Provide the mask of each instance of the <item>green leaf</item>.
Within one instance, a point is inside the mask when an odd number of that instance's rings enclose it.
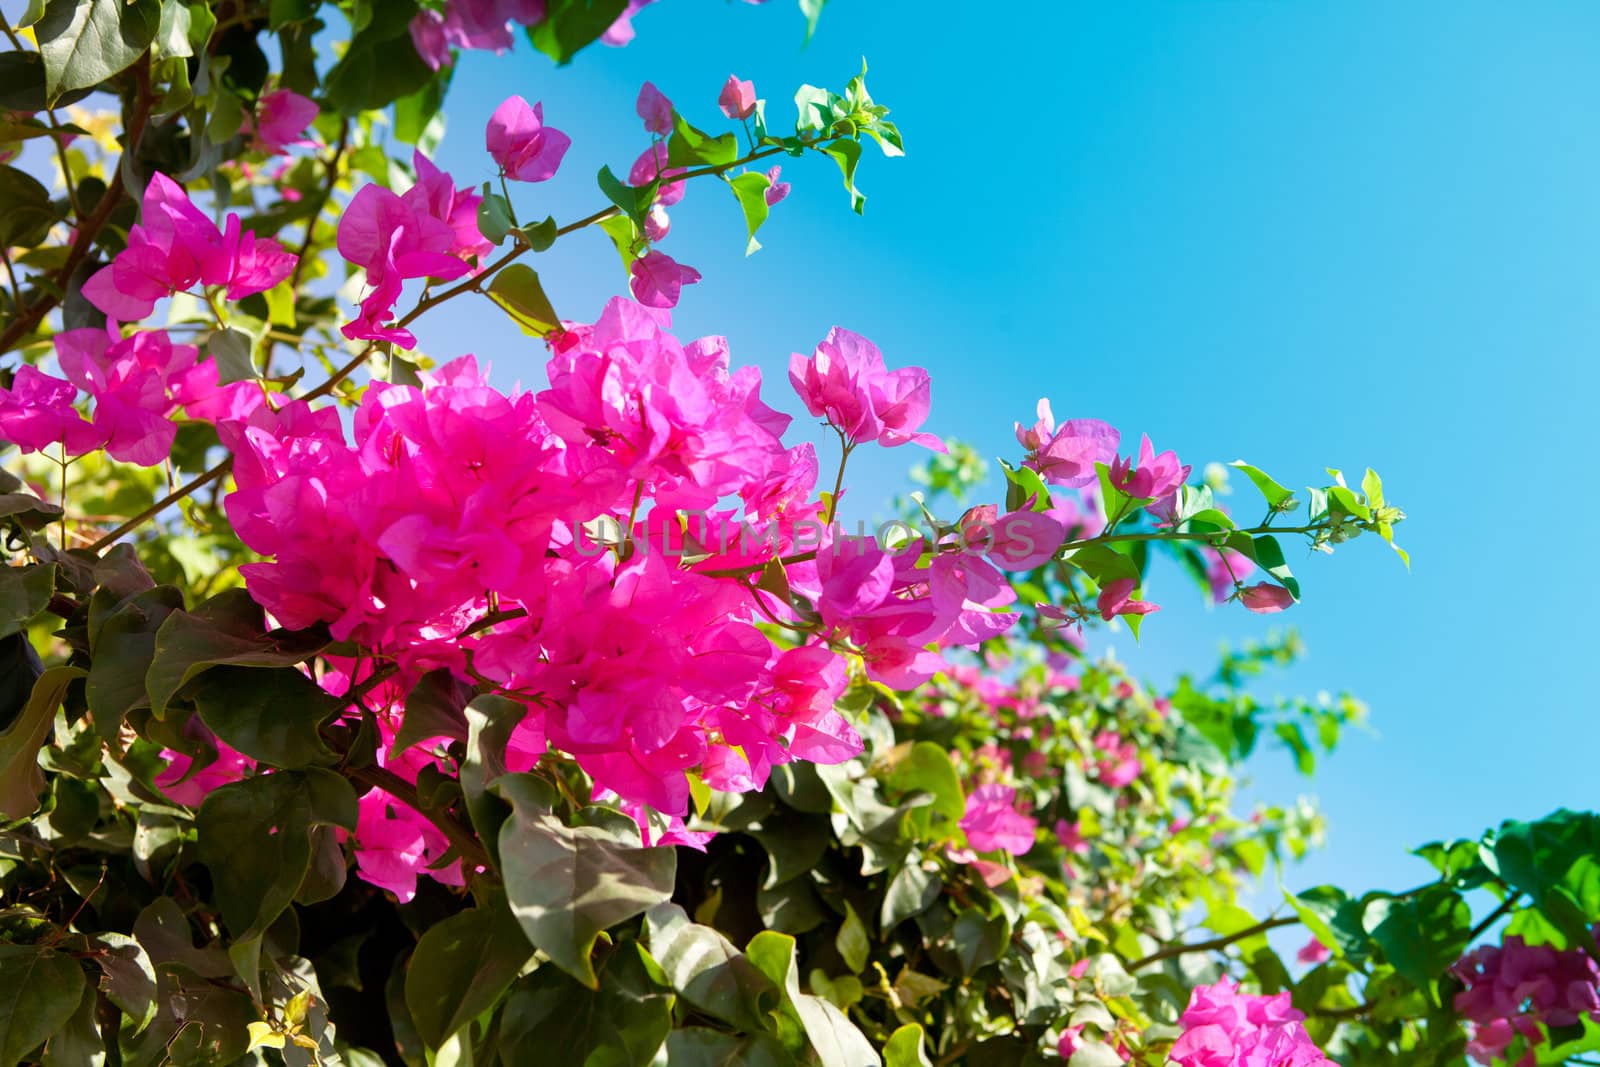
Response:
[[[821,150],[833,158],[840,168],[845,186],[851,198],[852,210],[858,214],[863,214],[866,197],[856,188],[855,177],[862,150],[860,143],[849,139],[838,139],[824,146]]]
[[[1293,576],[1286,562],[1280,545],[1276,538],[1270,535],[1260,535],[1253,538],[1251,555],[1257,563],[1281,584],[1290,591],[1296,600],[1300,600],[1300,587],[1298,582]]]
[[[20,169],[7,165],[0,165],[0,244],[9,247],[27,247],[42,243],[53,225],[58,221],[58,213],[51,203],[49,191],[33,177]]]
[[[135,0],[131,4],[118,0],[50,0],[35,30],[45,64],[47,93],[52,102],[66,91],[96,87],[134,64],[154,40],[160,23],[160,0]]]
[[[92,985],[84,983],[77,1007],[65,1025],[48,1039],[42,1060],[42,1067],[98,1067],[105,1062],[105,1046],[97,1023],[98,994]]]
[[[618,215],[601,221],[598,226],[610,238],[620,257],[625,271],[629,269],[640,248],[642,232],[636,223],[626,215]]]
[[[1534,822],[1507,821],[1489,839],[1480,853],[1486,865],[1513,889],[1528,894],[1536,908],[1562,932],[1570,944],[1588,945],[1588,928],[1600,919],[1600,815],[1561,810]]]
[[[357,801],[348,781],[333,772],[313,768],[255,776],[219,787],[207,796],[196,819],[199,856],[212,873],[215,898],[230,931],[239,941],[261,935],[289,905],[310,869],[312,856],[311,826],[336,825],[354,831],[357,818]]]
[[[764,173],[750,172],[732,178],[729,184],[743,211],[748,230],[747,257],[761,247],[755,235],[769,215],[769,206],[766,199],[766,193],[772,183]]]
[[[17,717],[0,734],[0,814],[7,819],[23,818],[37,810],[39,794],[44,790],[45,782],[37,763],[38,752],[50,732],[56,711],[73,681],[87,676],[82,668],[59,666],[44,671],[34,683],[26,703]]]
[[[898,923],[922,913],[936,901],[942,889],[942,884],[937,877],[924,869],[914,853],[891,879],[886,890],[881,913],[881,927],[885,937]]]
[[[559,326],[560,320],[543,289],[537,273],[525,264],[513,263],[497,273],[492,280],[486,294],[505,310],[528,335],[543,337]]]
[[[494,1007],[534,953],[502,897],[496,895],[478,907],[459,912],[428,928],[417,944],[406,970],[405,999],[415,1027],[430,1047],[437,1048],[475,1018]]]
[[[458,681],[448,669],[440,669],[426,673],[405,699],[403,721],[390,750],[394,755],[423,740],[442,737],[463,741],[469,740],[469,726],[464,711],[473,694],[471,687]]]
[[[797,1062],[778,1040],[769,1035],[759,1033],[743,1037],[700,1027],[688,1027],[671,1031],[666,1040],[667,1067],[795,1067]]]
[[[255,760],[281,769],[333,763],[337,757],[323,742],[318,729],[338,713],[342,705],[307,676],[294,669],[261,670],[251,667],[224,665],[207,669],[186,689],[204,722],[224,743]]]
[[[0,945],[0,1067],[13,1067],[69,1021],[79,1006],[85,984],[83,972],[72,957],[40,945]]]
[[[509,203],[502,195],[490,192],[489,183],[485,182],[483,188],[483,194],[478,210],[478,221],[479,229],[483,236],[496,246],[501,245],[515,226]]]
[[[50,563],[23,567],[6,567],[0,571],[0,637],[5,637],[25,631],[28,621],[45,609],[55,590],[56,567]]]
[[[500,1014],[498,1039],[502,1063],[534,1064],[548,1061],[552,1049],[564,1050],[572,1067],[650,1067],[672,1027],[672,994],[654,981],[642,949],[637,943],[624,943],[607,959],[600,973],[600,991],[588,990],[555,967],[542,967],[517,983]]]
[[[413,0],[386,0],[380,5],[374,5],[372,21],[355,35],[344,55],[327,74],[326,95],[328,103],[341,112],[353,116],[361,111],[383,108],[398,99],[419,92],[436,74],[420,56],[410,38],[408,27],[419,8]]]
[[[965,813],[965,797],[959,777],[947,751],[933,742],[919,741],[896,746],[883,758],[881,770],[875,766],[875,772],[896,802],[910,794],[924,793],[932,796],[932,803],[918,808],[910,813],[909,819],[919,842],[938,843],[953,839],[959,833],[959,823]]]
[[[1241,460],[1237,460],[1229,465],[1243,471],[1261,493],[1270,508],[1280,510],[1293,496],[1292,491],[1283,486],[1262,470]]]
[[[691,1005],[746,1032],[766,1029],[766,1016],[782,999],[775,981],[715,929],[691,922],[681,907],[663,901],[646,913],[646,937],[651,955],[659,964],[670,986]]]
[[[500,828],[498,839],[500,865],[511,907],[529,941],[548,955],[554,963],[592,989],[598,985],[590,958],[597,937],[609,927],[645,912],[672,896],[677,858],[673,849],[626,847],[611,834],[591,826],[569,827],[543,809],[543,799],[519,776],[505,776],[494,787],[510,804],[513,812]]]
[[[738,142],[733,132],[714,137],[692,126],[679,114],[674,112],[673,118],[674,130],[668,142],[667,167],[727,166],[739,158]]]
[[[95,961],[102,973],[101,986],[109,1000],[132,1020],[134,1034],[143,1030],[156,1015],[157,978],[153,963],[143,947],[133,937],[110,931],[94,935],[97,951]],[[170,902],[170,898],[158,898]]]
[[[597,183],[602,194],[638,227],[642,228],[648,211],[654,198],[657,182],[652,182],[643,186],[636,187],[623,182],[614,175],[608,166],[603,166],[597,174]]]
[[[545,20],[529,28],[529,37],[536,48],[560,64],[568,64],[576,53],[600,37],[624,11],[627,5],[626,0],[547,0]]]
[[[878,1067],[882,1062],[866,1038],[837,1006],[821,997],[803,993],[800,988],[795,956],[795,940],[791,936],[765,930],[752,939],[747,949],[749,957],[772,982],[780,984],[804,1030],[821,1067]]]
[[[858,974],[865,969],[870,954],[871,944],[867,929],[850,903],[845,901],[846,916],[835,936],[835,945],[841,956],[851,971]]]
[[[146,678],[152,711],[158,719],[163,716],[169,703],[190,681],[212,667],[223,665],[263,668],[276,668],[302,663],[326,647],[327,641],[314,634],[279,631],[269,635],[265,630],[263,612],[242,588],[222,593],[198,606],[193,612],[174,612],[157,631],[155,654]]]
[[[516,231],[535,253],[546,250],[554,244],[559,234],[559,227],[554,218],[549,216],[540,223],[525,225]]]
[[[804,41],[807,45],[814,35],[823,9],[828,0],[799,0],[799,7],[807,22],[807,26]]]
[[[250,336],[238,330],[228,328],[212,331],[206,343],[207,354],[217,364],[219,384],[223,384],[256,379],[258,375],[253,359],[253,342]]]
[[[92,653],[85,693],[98,733],[108,740],[115,738],[126,713],[148,703],[145,678],[154,654],[158,629],[170,615],[183,608],[182,593],[169,585],[144,590],[119,600],[114,592],[104,588],[97,591],[91,601],[89,633]],[[107,612],[100,610],[107,602],[116,604]]]
[[[1364,915],[1364,925],[1397,973],[1438,1003],[1436,982],[1467,946],[1472,922],[1471,909],[1458,893],[1446,887],[1435,885],[1410,898],[1378,898],[1368,903]]]
[[[901,1026],[892,1033],[884,1048],[884,1059],[885,1067],[932,1067],[932,1063],[927,1054],[925,1046],[925,1037],[922,1027],[916,1023],[908,1023]]]

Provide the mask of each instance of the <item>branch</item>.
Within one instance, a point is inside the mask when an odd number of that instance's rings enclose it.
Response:
[[[1282,917],[1264,920],[1235,933],[1199,942],[1174,945],[1127,964],[1128,971],[1137,970],[1154,963],[1192,953],[1217,950],[1273,929],[1298,924],[1301,920],[1297,917]]]
[[[124,161],[137,150],[150,111],[154,103],[147,67],[140,65],[135,68],[138,86],[133,113],[128,125],[127,145],[110,184],[91,215],[78,226],[76,237],[66,259],[53,277],[54,292],[44,291],[24,309],[20,309],[16,318],[0,334],[0,352],[10,351],[20,340],[33,332],[48,312],[59,304],[73,274],[87,256],[96,239],[121,201],[124,189],[122,174]]]

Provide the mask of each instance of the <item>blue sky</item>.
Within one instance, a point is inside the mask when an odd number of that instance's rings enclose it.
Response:
[[[820,157],[785,168],[796,189],[761,233],[766,248],[747,260],[734,198],[714,182],[692,187],[663,249],[705,273],[677,314],[680,335],[727,334],[737,362],[762,366],[773,402],[796,411],[782,368],[837,323],[873,337],[892,365],[925,365],[935,379],[932,430],[968,439],[988,456],[1015,454],[1010,425],[1049,395],[1059,416],[1099,416],[1196,464],[1246,457],[1292,486],[1324,481],[1322,467],[1377,468],[1410,518],[1400,529],[1412,572],[1374,540],[1298,564],[1306,600],[1279,620],[1298,626],[1312,653],[1298,669],[1264,682],[1263,693],[1350,689],[1372,705],[1374,733],[1355,736],[1306,783],[1275,750],[1251,764],[1259,796],[1317,795],[1331,823],[1327,849],[1285,876],[1290,886],[1405,887],[1427,875],[1408,847],[1565,806],[1590,807],[1600,666],[1591,611],[1600,585],[1585,531],[1600,522],[1591,471],[1600,249],[1600,7],[1589,4],[1286,2],[1014,3],[987,21],[963,4],[833,0],[809,49],[789,0],[754,7],[714,0],[666,0],[637,18],[639,38],[625,50],[591,49],[561,72],[531,50],[465,61],[448,107],[455,123],[438,155],[463,183],[489,177],[480,122],[511,91],[545,102],[546,119],[576,139],[556,182],[516,190],[520,214],[571,220],[602,206],[591,177],[605,162],[621,173],[646,143],[632,108],[641,81],[653,79],[694,122],[713,125],[719,86],[731,71],[754,80],[774,126],[788,119],[800,82],[840,88],[867,57],[873,95],[893,108],[909,147],[904,160],[863,159],[866,217],[852,216],[835,168]],[[1162,572],[1149,592],[1166,604],[1135,649],[1125,633],[1112,641],[1119,654],[1156,679],[1210,669],[1218,642],[1264,633],[1270,624],[1238,610],[1207,610],[1175,572]],[[541,352],[486,304],[455,302],[421,324],[423,348],[441,359],[469,350],[494,363],[497,381],[540,384]],[[569,237],[537,264],[562,315],[589,319],[624,284],[618,260],[599,232]],[[877,514],[916,457],[906,448],[852,460],[856,514]]]

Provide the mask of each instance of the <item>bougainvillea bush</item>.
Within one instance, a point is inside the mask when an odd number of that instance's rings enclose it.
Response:
[[[767,381],[720,337],[678,337],[671,309],[721,285],[671,255],[671,207],[686,196],[722,196],[748,250],[794,181],[841,175],[853,209],[863,156],[899,157],[903,138],[860,74],[781,103],[736,76],[680,108],[649,83],[637,95],[638,156],[598,173],[594,213],[571,221],[528,216],[529,183],[578,181],[563,158],[584,131],[517,95],[483,116],[452,115],[453,137],[483,137],[478,166],[451,175],[432,162],[451,73],[465,51],[536,50],[563,64],[590,43],[625,44],[638,0],[396,2],[49,0],[9,15],[0,60],[0,439],[6,441],[0,499],[0,1064],[165,1064],[1002,1065],[1277,1067],[1581,1062],[1600,1045],[1600,818],[1568,812],[1418,849],[1438,876],[1410,889],[1311,887],[1267,895],[1322,831],[1307,804],[1242,809],[1239,768],[1267,738],[1307,773],[1365,709],[1354,697],[1262,702],[1250,684],[1300,651],[1287,633],[1159,689],[1091,650],[1102,626],[1161,634],[1145,576],[1173,563],[1224,610],[1279,614],[1302,597],[1290,560],[1392,538],[1402,516],[1374,472],[1296,492],[1249,463],[1201,471],[1078,410],[1022,412],[995,500],[972,449],[929,432],[930,376],[845,326],[796,342],[786,381]],[[512,317],[543,364],[542,380],[507,392],[468,351],[421,353],[411,325],[449,300]],[[620,257],[616,291],[557,314],[540,280],[541,253],[581,230],[602,230]],[[838,521],[854,453],[899,448],[922,486],[875,530]]]

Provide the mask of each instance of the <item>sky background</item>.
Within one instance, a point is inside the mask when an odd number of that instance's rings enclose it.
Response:
[[[693,184],[662,250],[704,272],[677,312],[676,333],[728,335],[735,361],[762,367],[773,404],[798,414],[783,368],[838,323],[875,339],[891,365],[924,365],[935,381],[931,431],[968,440],[990,458],[1017,454],[1011,426],[1048,395],[1058,416],[1104,417],[1134,446],[1141,431],[1196,465],[1245,457],[1291,485],[1324,484],[1323,467],[1376,468],[1409,517],[1397,534],[1414,559],[1410,574],[1376,538],[1322,558],[1291,550],[1306,600],[1274,621],[1205,606],[1175,569],[1159,570],[1146,592],[1165,605],[1136,649],[1127,633],[1108,638],[1117,654],[1157,681],[1211,670],[1218,646],[1292,623],[1311,649],[1303,664],[1260,685],[1263,694],[1350,690],[1371,704],[1373,732],[1355,735],[1306,782],[1274,748],[1251,762],[1252,795],[1286,802],[1315,795],[1330,821],[1327,848],[1284,876],[1290,887],[1405,888],[1429,877],[1408,848],[1566,806],[1592,807],[1600,658],[1594,647],[1597,571],[1589,541],[1600,517],[1592,481],[1600,292],[1600,6],[1583,3],[1144,2],[997,4],[986,19],[969,4],[832,0],[809,48],[791,0],[755,7],[718,0],[667,0],[637,17],[638,40],[623,50],[594,47],[561,71],[530,49],[465,59],[447,106],[454,123],[436,157],[465,185],[491,176],[480,124],[509,92],[544,102],[546,120],[576,139],[556,181],[514,189],[520,216],[571,221],[603,205],[591,178],[603,163],[622,174],[648,141],[632,109],[640,82],[651,78],[696,125],[720,130],[715,98],[729,72],[754,80],[773,127],[792,120],[792,94],[802,81],[838,89],[869,59],[869,87],[905,133],[907,158],[864,157],[865,217],[853,216],[834,165],[818,156],[784,168],[796,189],[760,233],[765,249],[745,259],[743,223],[731,194],[714,181]],[[422,348],[441,360],[468,350],[493,363],[497,382],[542,385],[542,351],[484,301],[454,301],[421,323]],[[536,263],[561,315],[587,321],[626,281],[607,239],[595,229],[566,239]],[[853,458],[848,517],[881,515],[919,454],[907,447]]]

